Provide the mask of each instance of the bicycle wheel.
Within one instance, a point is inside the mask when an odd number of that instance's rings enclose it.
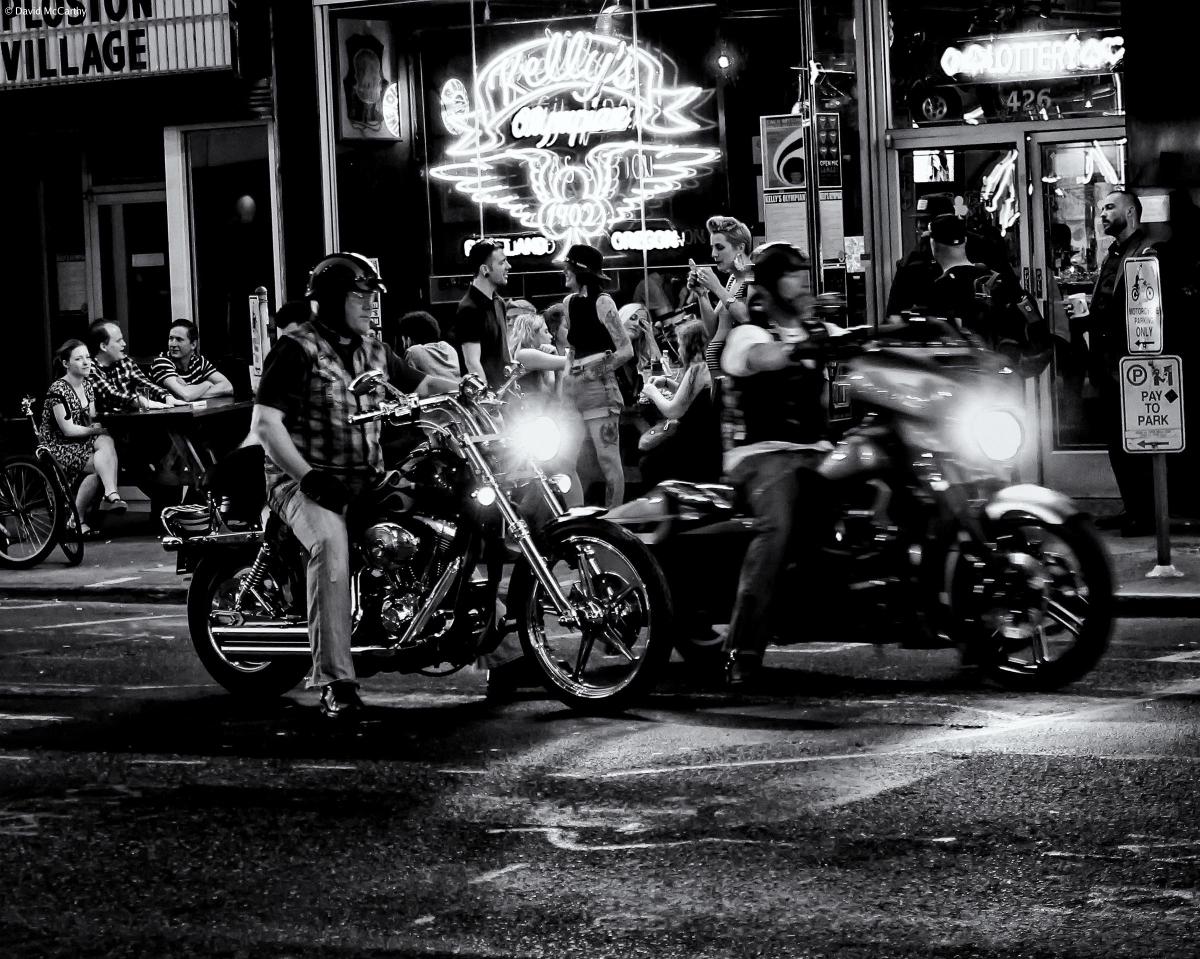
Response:
[[[84,539],[81,520],[73,494],[74,490],[66,481],[66,477],[61,467],[46,450],[40,449],[36,454],[43,471],[51,474],[54,479],[60,505],[57,538],[58,543],[67,560],[68,566],[80,565],[84,557]]]
[[[53,550],[60,522],[60,504],[54,480],[32,456],[14,456],[5,460],[0,468],[0,564],[13,568],[29,568],[40,562]]]

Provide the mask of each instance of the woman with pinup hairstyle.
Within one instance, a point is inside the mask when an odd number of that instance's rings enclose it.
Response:
[[[714,216],[707,220],[706,227],[709,233],[711,254],[715,268],[728,276],[723,284],[712,267],[697,267],[694,261],[689,261],[688,287],[697,293],[700,316],[710,340],[706,350],[706,360],[711,374],[715,377],[720,376],[720,355],[730,328],[734,325],[729,306],[735,302],[744,300],[750,269],[749,253],[752,238],[747,225],[731,217]]]
[[[83,474],[76,496],[76,506],[80,517],[85,515],[101,484],[103,489],[102,510],[123,512],[127,505],[120,497],[117,484],[118,458],[112,438],[101,426],[95,424],[96,411],[93,391],[89,378],[93,364],[88,347],[79,339],[70,339],[56,352],[56,361],[64,373],[51,384],[44,402],[40,426],[41,438],[64,473],[69,487]],[[85,536],[91,532],[86,523],[80,532]]]
[[[568,339],[573,355],[565,385],[565,393],[581,416],[594,447],[606,483],[605,506],[610,508],[621,503],[624,497],[624,477],[619,445],[619,425],[623,401],[614,371],[633,358],[633,349],[612,297],[602,291],[602,285],[610,279],[603,273],[603,257],[599,250],[585,244],[575,244],[568,250],[564,264],[564,283],[569,292],[566,301],[569,326]]]

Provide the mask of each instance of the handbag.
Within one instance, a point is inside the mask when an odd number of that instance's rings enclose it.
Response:
[[[673,418],[664,420],[642,434],[638,443],[639,451],[644,453],[656,449],[678,432],[679,420]]]

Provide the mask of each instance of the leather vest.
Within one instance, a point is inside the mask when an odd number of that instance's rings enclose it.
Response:
[[[728,438],[734,446],[743,446],[766,441],[780,441],[807,445],[826,438],[827,416],[825,407],[826,387],[824,367],[818,364],[814,369],[799,363],[778,371],[766,371],[732,379],[734,399],[741,416],[741,427]],[[769,330],[775,341],[781,341],[775,330]]]

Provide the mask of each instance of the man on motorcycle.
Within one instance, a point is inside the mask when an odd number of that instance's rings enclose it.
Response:
[[[814,470],[831,447],[826,438],[826,375],[820,358],[798,358],[795,347],[824,339],[835,329],[815,319],[809,260],[790,244],[774,243],[758,248],[753,257],[754,276],[747,300],[749,319],[731,330],[721,360],[722,370],[731,377],[742,424],[724,458],[724,473],[742,490],[755,517],[757,533],[744,559],[732,620],[725,642],[727,683],[733,687],[745,685],[758,670],[773,629],[772,600],[779,593],[780,575],[789,559],[815,567],[816,553],[830,516],[822,479]]]
[[[309,634],[314,662],[307,688],[322,687],[320,710],[328,718],[352,717],[362,709],[351,653],[351,604],[346,509],[351,500],[373,484],[383,472],[379,421],[351,427],[348,418],[361,408],[349,385],[355,376],[372,369],[384,370],[390,382],[405,391],[428,395],[456,388],[454,381],[420,375],[369,334],[373,295],[387,291],[370,261],[355,253],[340,253],[322,259],[310,273],[306,295],[315,304],[316,316],[285,333],[267,356],[255,400],[252,430],[266,452],[265,468],[268,502],[308,552],[307,589]]]

